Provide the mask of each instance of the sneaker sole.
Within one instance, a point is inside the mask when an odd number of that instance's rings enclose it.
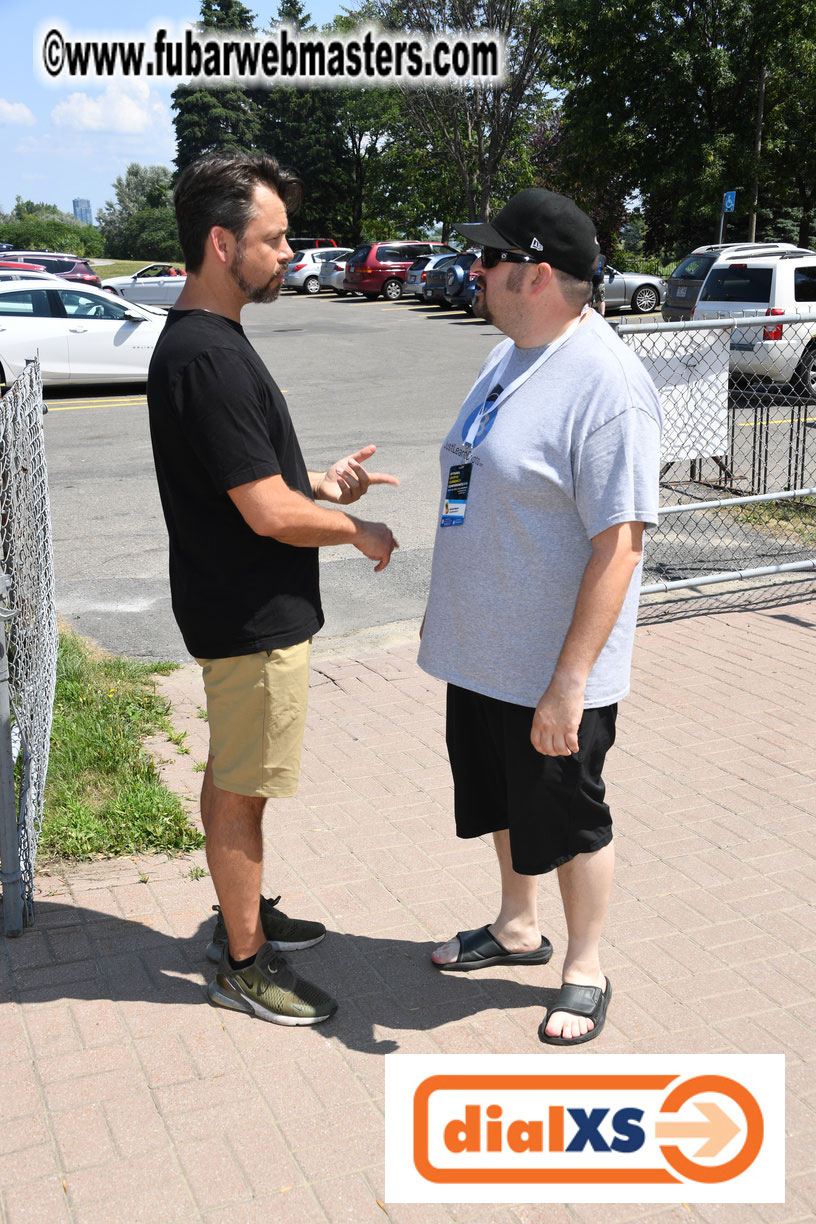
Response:
[[[325,936],[325,932],[314,939],[301,941],[269,941],[276,950],[286,952],[303,950],[313,947],[323,940]],[[206,952],[207,958],[214,963],[219,963],[224,946],[211,941],[208,946]]]
[[[221,986],[214,980],[207,988],[208,999],[212,1005],[243,1013],[270,1022],[286,1026],[313,1026],[329,1019],[337,1012],[337,1004],[331,1012],[324,1015],[308,1017],[296,1017],[272,1012],[248,999]]]

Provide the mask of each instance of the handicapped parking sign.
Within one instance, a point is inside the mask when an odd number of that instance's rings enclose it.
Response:
[[[723,202],[723,212],[734,212],[735,208],[736,189],[732,191],[728,191],[724,193]]]

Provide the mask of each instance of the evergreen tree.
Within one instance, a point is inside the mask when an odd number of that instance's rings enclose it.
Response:
[[[177,144],[176,167],[179,172],[201,155],[223,149],[251,150],[257,147],[258,133],[257,104],[245,89],[234,87],[213,89],[195,86],[179,86],[172,95]],[[238,0],[202,0],[200,29],[235,30],[251,33],[255,31],[255,16]]]
[[[280,163],[294,170],[304,183],[304,201],[296,220],[297,230],[304,233],[318,233],[338,240],[352,236],[347,215],[348,167],[345,163],[343,136],[339,124],[342,102],[337,90],[316,88],[304,90],[285,87],[276,87],[269,90],[254,92],[259,117],[258,146],[277,158]],[[275,24],[285,24],[299,32],[314,30],[310,15],[299,0],[280,0]]]

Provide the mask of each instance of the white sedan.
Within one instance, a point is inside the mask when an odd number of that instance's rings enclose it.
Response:
[[[166,312],[118,301],[110,294],[92,287],[80,288],[60,278],[59,284],[42,280],[12,281],[0,283],[0,382],[12,382],[25,367],[27,359],[39,356],[44,384],[75,382],[144,381],[155,345],[166,321]]]
[[[186,282],[186,273],[175,265],[164,263],[153,263],[130,275],[115,277],[102,280],[102,288],[138,304],[170,307],[174,305]]]

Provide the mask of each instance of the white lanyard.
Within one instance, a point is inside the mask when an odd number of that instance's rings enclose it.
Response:
[[[581,323],[584,317],[583,313],[571,323],[564,333],[547,346],[538,359],[526,370],[521,373],[508,387],[503,389],[489,407],[491,412],[496,410],[498,405],[527,381],[565,343]],[[479,412],[473,420],[463,441],[469,461],[474,441],[477,436],[488,407],[489,392]],[[512,358],[515,346],[511,346],[497,371],[493,385],[500,385],[502,377]]]

